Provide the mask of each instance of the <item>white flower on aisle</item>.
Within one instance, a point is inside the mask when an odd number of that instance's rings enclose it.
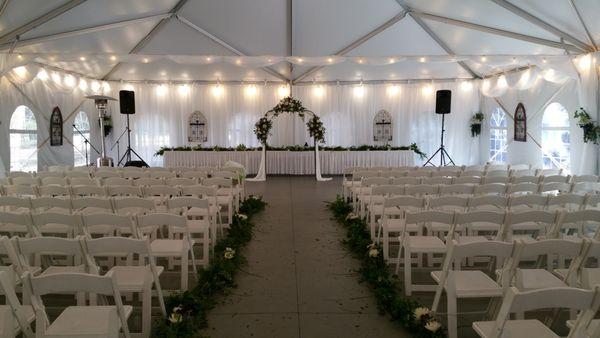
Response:
[[[369,248],[368,255],[370,257],[378,257],[379,253],[379,251],[376,244],[374,243],[372,243],[367,246],[368,250]]]
[[[346,218],[346,220],[354,220],[359,218],[359,216],[354,213],[349,213]]]
[[[430,320],[425,326],[426,329],[432,332],[434,332],[438,331],[441,328],[442,324],[435,320]]]
[[[244,214],[238,214],[237,217],[241,220],[246,220],[249,218]]]
[[[224,252],[224,258],[229,260],[234,258],[235,254],[235,250],[229,247],[227,247]]]
[[[414,316],[415,320],[420,321],[425,316],[429,316],[431,312],[429,308],[425,307],[419,307],[414,310]]]
[[[179,305],[178,307],[174,307],[171,314],[168,319],[169,321],[170,322],[174,324],[179,323],[183,321],[183,317],[181,313],[180,313],[182,309]]]

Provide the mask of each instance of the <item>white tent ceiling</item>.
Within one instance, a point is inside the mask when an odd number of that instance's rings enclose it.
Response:
[[[222,62],[207,64],[160,59],[146,63],[123,59],[129,54],[182,56],[221,56],[326,57],[332,55],[369,58],[378,57],[453,55],[521,57],[511,67],[523,66],[531,62],[526,55],[575,55],[596,50],[596,41],[600,41],[600,23],[595,19],[600,12],[600,0],[433,0],[429,1],[409,0],[221,0],[217,1],[199,0],[0,0],[0,52],[45,55],[42,62],[90,77],[130,81],[139,80],[268,81],[296,80],[296,82],[335,81],[469,78],[481,76],[496,70],[471,59],[446,62],[417,62],[414,58],[387,65],[362,64],[348,61],[324,66],[294,64],[290,75],[290,64],[284,60],[264,68]],[[67,54],[86,56],[84,60],[60,59]]]

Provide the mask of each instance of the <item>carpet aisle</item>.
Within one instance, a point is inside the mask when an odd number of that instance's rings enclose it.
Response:
[[[331,215],[325,208],[324,201],[332,201],[340,190],[341,179],[325,182],[316,182],[312,177],[269,177],[267,182],[247,182],[247,193],[261,195],[268,204],[265,211],[256,217],[256,229],[253,239],[247,248],[248,265],[239,273],[237,289],[209,314],[209,327],[204,334],[214,337],[299,337],[408,337],[402,329],[378,314],[372,296],[367,288],[359,283],[353,270],[357,268],[357,261],[348,255],[339,242],[343,235],[343,229],[330,220]]]

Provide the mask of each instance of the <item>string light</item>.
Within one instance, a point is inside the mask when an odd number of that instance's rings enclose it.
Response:
[[[427,96],[432,94],[433,92],[433,88],[432,84],[426,84],[422,89],[423,94],[427,95]]]
[[[156,87],[156,94],[159,96],[164,96],[167,92],[167,86],[163,84],[162,84]]]
[[[86,80],[84,79],[80,79],[79,84],[78,86],[80,90],[85,91],[88,89],[88,84]]]
[[[147,58],[143,58],[142,61],[144,63],[149,63],[149,59]]]
[[[113,54],[110,58],[111,61],[116,61],[117,59],[118,58],[114,55]]]
[[[392,64],[396,62],[397,61],[393,58],[390,58],[389,60],[389,64]]]
[[[55,72],[54,71],[51,75],[51,79],[57,84],[61,84],[62,80],[60,74]]]
[[[65,77],[64,75],[63,81],[64,85],[68,87],[73,88],[76,86],[76,80],[74,76],[70,75],[66,75]]]
[[[210,57],[206,57],[206,61],[209,62],[213,61],[212,60],[212,58]]]
[[[81,60],[79,61],[86,61],[86,58],[83,56],[82,55],[79,59]]]
[[[250,97],[252,97],[256,95],[257,93],[257,89],[255,85],[249,85],[245,87],[245,94]]]
[[[358,61],[359,64],[363,64],[363,62],[364,62],[362,58],[359,58]]]
[[[216,85],[212,87],[212,90],[213,96],[218,97],[222,96],[224,90],[222,86],[221,85],[219,80],[217,80],[217,84]]]
[[[285,85],[283,85],[279,87],[277,92],[279,97],[282,98],[286,97],[290,95],[290,90],[289,86]]]
[[[324,96],[324,88],[320,85],[318,85],[313,88],[313,93],[316,97],[320,98]]]
[[[481,62],[486,62],[487,61],[487,57],[486,56],[482,56],[481,58]]]
[[[423,63],[426,62],[426,58],[424,57],[420,57],[419,60],[419,62]]]
[[[332,63],[333,61],[333,59],[332,58],[328,58],[327,61],[327,62]]]
[[[179,94],[183,96],[188,94],[190,91],[190,89],[188,85],[187,84],[183,84],[179,86],[178,89]]]
[[[544,64],[547,63],[547,59],[545,58],[543,58],[542,61]]]
[[[94,93],[98,93],[100,91],[101,87],[101,86],[100,82],[96,81],[93,81],[91,84],[91,89]]]
[[[132,91],[134,90],[134,86],[131,84],[125,84],[123,87],[123,89],[128,91]]]
[[[108,93],[109,92],[111,88],[109,83],[105,81],[106,82],[102,82],[102,89],[104,93]]]
[[[362,98],[364,95],[365,90],[364,87],[362,80],[361,81],[359,86],[354,88],[354,93],[355,97],[360,98]]]
[[[46,81],[49,77],[48,74],[44,68],[40,69],[37,75],[37,78],[42,81]]]
[[[387,91],[388,95],[392,96],[396,96],[399,92],[400,91],[400,87],[396,85],[390,85],[387,87]]]
[[[20,54],[17,55],[19,56],[17,56],[19,60],[22,60],[23,58],[24,57]]]
[[[21,66],[13,68],[13,70],[16,74],[17,76],[21,77],[25,77],[25,76],[27,73],[27,68],[24,66]]]
[[[463,81],[461,84],[461,90],[465,92],[468,92],[472,90],[473,89],[473,85],[471,81]]]

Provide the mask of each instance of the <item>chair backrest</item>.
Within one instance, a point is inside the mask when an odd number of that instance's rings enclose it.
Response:
[[[139,197],[143,197],[143,193],[141,187],[131,186],[114,186],[110,185],[112,186],[106,186],[107,196],[122,196]]]
[[[32,177],[32,173],[20,171],[13,171],[6,173],[6,176],[10,178],[27,177]]]
[[[460,175],[462,176],[456,177],[452,180],[454,185],[461,184],[472,184],[470,185],[477,184],[481,184],[482,178],[479,176],[464,176]]]
[[[426,206],[426,200],[425,198],[410,196],[400,196],[396,197],[386,198],[384,201],[384,216],[386,209],[396,207],[402,210],[424,210]]]
[[[102,210],[102,209],[109,213],[112,213],[113,207],[110,199],[106,198],[89,196],[90,197],[84,197],[76,198],[72,199],[71,203],[74,210],[79,211],[86,213],[87,208],[91,209]]]
[[[179,214],[183,212],[192,207],[205,209],[209,209],[209,201],[206,199],[201,199],[193,197],[177,197],[167,200],[167,209],[171,212],[175,212]]]
[[[536,176],[536,170],[534,169],[525,169],[519,170],[515,169],[511,169],[510,176],[514,177],[512,178],[527,177],[538,177],[539,180],[539,176]]]
[[[159,179],[163,179],[176,178],[176,176],[177,176],[175,172],[164,170],[160,170],[156,171],[150,171],[150,178]]]
[[[541,176],[541,181],[544,183],[570,183],[571,179],[571,176],[567,175],[568,176],[558,175],[550,175],[546,176]]]
[[[526,170],[530,170],[531,166],[528,164],[513,164],[509,165],[509,167],[510,170],[519,171]]]
[[[39,213],[32,214],[33,223],[37,228],[42,226],[51,224],[54,225],[61,225],[66,226],[74,230],[79,230],[81,226],[81,215],[77,214],[68,214],[56,212],[45,212],[37,214]]]
[[[598,182],[599,178],[599,176],[593,175],[575,175],[572,177],[572,181],[573,183],[588,182]]]
[[[415,171],[411,171],[407,172],[407,177],[418,177],[420,178],[431,177],[432,172],[429,170],[413,170]]]
[[[455,218],[455,223],[458,225],[466,225],[476,223],[489,223],[493,224],[502,225],[505,220],[505,213],[486,210],[480,211],[457,212]]]
[[[122,177],[120,172],[114,169],[110,169],[108,170],[104,169],[100,170],[100,169],[94,173],[94,177],[97,178],[105,179],[108,178],[118,178]]]
[[[490,338],[497,338],[504,337],[504,329],[511,313],[522,313],[528,311],[543,309],[564,309],[579,310],[583,312],[579,317],[575,325],[571,330],[569,337],[592,337],[592,335],[573,335],[578,331],[586,331],[589,323],[600,306],[600,292],[599,287],[595,287],[594,290],[586,290],[574,288],[562,287],[550,288],[524,291],[520,291],[515,287],[510,287],[504,294],[503,301],[492,329]]]
[[[499,261],[503,261],[507,259],[512,255],[514,246],[513,243],[498,241],[473,242],[459,243],[453,239],[450,246],[449,253],[445,258],[450,261],[450,266],[455,260],[459,262],[466,258],[475,257],[481,257],[485,256],[492,257],[497,257]]]
[[[539,188],[539,192],[542,193],[554,193],[552,194],[567,193],[571,191],[571,189],[572,185],[570,183],[560,182],[553,182],[549,183],[544,183],[540,184]]]
[[[136,186],[148,186],[165,185],[165,183],[164,179],[160,178],[141,178],[133,180],[133,185]]]
[[[138,197],[127,197],[123,198],[113,198],[113,206],[115,210],[120,213],[129,213],[134,214],[154,212],[156,207],[154,201],[151,199],[142,198]]]
[[[91,178],[87,177],[76,177],[72,178],[68,178],[70,186],[98,186],[99,184],[98,180],[96,179]]]
[[[572,192],[577,193],[592,193],[596,194],[600,193],[600,182],[581,182],[579,183],[575,183],[572,188]]]
[[[586,199],[586,195],[581,195],[570,193],[564,193],[566,194],[561,194],[554,196],[549,196],[547,205],[548,209],[559,208],[568,210],[573,211],[581,209],[585,207]]]
[[[18,208],[29,208],[31,207],[30,198],[28,197],[5,196],[4,196],[0,196],[0,210],[4,209],[4,211],[9,211]]]
[[[121,327],[126,337],[130,336],[128,327],[127,318],[122,302],[120,293],[117,285],[116,276],[109,272],[103,276],[81,273],[66,273],[42,275],[34,277],[30,274],[26,273],[24,278],[27,285],[30,289],[35,300],[33,303],[36,310],[36,321],[40,321],[44,324],[36,324],[36,330],[45,330],[50,322],[43,304],[42,296],[49,294],[58,294],[80,292],[110,296],[115,303],[116,317],[110,317],[109,320],[119,320]],[[43,337],[45,332],[35,332]],[[114,323],[107,323],[107,325],[114,326]]]
[[[481,171],[485,170],[485,165],[470,165],[465,167],[463,172],[467,171],[471,171],[473,170],[477,171]]]
[[[9,196],[14,196],[33,197],[38,196],[38,191],[37,186],[33,185],[8,185],[4,187],[6,195]]]
[[[485,184],[476,186],[474,190],[474,194],[477,195],[491,195],[489,194],[501,195],[505,194],[507,188],[505,184],[497,183],[491,183],[489,184]]]
[[[393,178],[391,184],[396,185],[416,185],[420,184],[421,180],[419,177],[396,177],[398,178]]]
[[[38,192],[39,196],[45,197],[60,196],[66,196],[70,197],[71,196],[71,192],[68,186],[64,185],[65,186],[57,185],[50,185],[44,186],[44,185],[38,187]]]
[[[506,164],[494,163],[487,163],[485,168],[488,172],[491,171],[508,171],[509,167],[510,166]]]
[[[485,176],[487,180],[487,178],[496,177],[508,177],[509,175],[509,171],[504,169],[501,169],[497,170],[488,170]]]
[[[5,225],[18,225],[25,226],[29,232],[34,232],[33,225],[33,221],[30,213],[24,213],[4,212],[0,212],[0,230]]]
[[[208,177],[208,172],[204,171],[199,171],[195,170],[197,171],[186,171],[181,173],[181,178],[188,178],[198,180]]]
[[[71,191],[73,196],[89,196],[104,197],[106,196],[106,192],[105,187],[101,187],[96,185],[72,185],[71,187]]]
[[[422,180],[422,184],[429,185],[447,185],[452,184],[453,179],[452,177],[444,176],[434,176],[430,177],[427,177]],[[438,173],[440,172],[435,172]]]
[[[482,170],[470,169],[466,168],[461,174],[460,177],[466,176],[469,177],[479,177],[483,178],[483,177],[485,174],[486,173]]]
[[[538,169],[537,173],[535,173],[539,176],[546,176],[561,175],[562,173],[562,169]]]
[[[437,195],[439,191],[439,186],[435,185],[426,185],[423,184],[419,185],[409,185],[405,186],[405,195],[416,196],[433,195]]]
[[[126,229],[134,233],[135,230],[133,217],[130,216],[113,214],[111,213],[96,213],[82,216],[84,227],[84,229],[89,227],[98,226],[109,226],[117,228]]]
[[[404,186],[402,185],[380,185],[378,186],[374,186],[371,191],[372,196],[373,195],[380,195],[388,197],[404,195]],[[371,200],[372,202],[375,200]]]
[[[15,290],[15,278],[14,274],[7,271],[0,271],[0,293],[5,296],[6,303],[10,308],[14,317],[24,337],[31,338],[36,337],[32,330],[26,313],[22,305],[19,300]],[[14,337],[14,325],[12,320],[4,322],[12,325],[3,328],[6,332],[6,337]]]
[[[510,183],[514,184],[525,183],[530,183],[539,184],[541,180],[540,177],[531,175],[524,175],[522,176],[515,176],[511,179]]]
[[[118,177],[107,177],[109,178],[105,178],[100,181],[101,182],[103,186],[131,186],[132,184],[132,180],[126,178]]]
[[[405,171],[396,170],[392,170],[390,171],[382,172],[382,176],[385,177],[392,178],[396,178],[405,177],[407,172]]]
[[[522,225],[532,228],[537,228],[542,229],[543,232],[552,230],[558,218],[558,212],[554,212],[541,210],[532,210],[530,211],[520,211],[516,212],[512,211],[507,213],[505,223],[498,236],[503,240],[512,241],[512,236],[515,226]]]
[[[139,170],[133,170],[129,169],[127,170],[122,170],[121,173],[121,177],[132,180],[134,179],[147,178],[150,176],[150,173]]]
[[[436,210],[459,211],[463,211],[468,207],[469,198],[460,196],[443,196],[439,197],[429,198],[427,205],[430,210]]]
[[[567,258],[574,259],[582,252],[583,242],[569,239],[546,239],[541,241],[525,242],[521,241],[517,242],[517,250],[515,250],[514,260],[512,269],[518,268],[521,260],[526,259],[537,258],[540,256],[548,256],[549,261],[555,255],[563,256],[560,258]]]
[[[237,178],[238,176],[238,174],[234,172],[230,171],[223,170],[221,171],[216,171],[211,174],[212,177],[218,177],[231,179],[233,178]]]
[[[42,212],[52,208],[56,208],[61,209],[66,212],[69,213],[72,209],[71,199],[58,198],[54,197],[40,197],[31,199],[31,207],[37,212]]]
[[[164,185],[154,185],[152,186],[147,186],[143,187],[143,192],[145,197],[158,196],[166,197],[179,196],[180,194],[180,189],[176,187],[172,186]]]
[[[469,184],[452,184],[450,185],[441,185],[440,187],[439,194],[442,195],[472,195],[476,186]]]
[[[403,233],[407,234],[406,230],[408,226],[412,224],[419,225],[419,224],[426,225],[431,223],[444,224],[450,226],[454,225],[454,212],[431,210],[427,210],[425,211],[419,211],[415,212],[407,211],[406,213]],[[454,231],[450,230],[451,234]]]
[[[366,177],[368,178],[363,178],[361,181],[361,186],[364,187],[369,187],[381,185],[386,185],[390,183],[390,179],[387,177]],[[202,183],[205,184],[205,182]]]
[[[508,184],[510,181],[510,177],[506,176],[485,176],[482,178],[483,184],[495,184],[493,183],[500,184]]]
[[[30,238],[16,238],[17,249],[21,256],[23,266],[32,265],[27,261],[27,257],[34,254],[47,255],[62,255],[82,257],[83,259],[83,253],[79,238],[44,237],[34,237]]]
[[[169,178],[165,180],[165,184],[171,186],[190,186],[198,184],[197,180],[193,178]]]
[[[76,178],[90,178],[90,175],[88,171],[82,171],[76,170],[78,171],[67,171],[64,173],[66,177],[71,179]]]
[[[533,210],[539,210],[544,209],[547,204],[548,196],[544,195],[535,194],[533,195],[510,195],[508,202],[508,209],[524,208],[523,207]]]
[[[360,170],[362,171],[356,171],[352,173],[352,181],[360,181],[364,178],[371,177],[375,177],[379,176],[379,172],[377,171],[366,171]]]
[[[194,185],[192,186],[181,186],[181,194],[184,196],[194,196],[202,198],[204,197],[209,198],[216,198],[217,194],[217,192],[216,188],[202,185]]]
[[[202,180],[202,185],[209,186],[213,186],[221,188],[231,188],[233,185],[232,179],[220,177],[212,177],[210,178],[206,178]]]
[[[30,176],[24,176],[22,177],[12,177],[11,176],[10,181],[12,185],[38,185],[41,183],[40,182],[39,178]]]
[[[600,225],[600,210],[588,209],[589,210],[567,211],[561,211],[555,226],[549,235],[552,238],[558,238],[562,230],[565,229],[569,230],[576,229],[580,237],[586,236],[588,228],[596,229],[595,239],[596,238],[600,237],[600,232],[596,228]]]
[[[68,179],[65,177],[61,177],[47,176],[49,177],[44,177],[40,179],[40,183],[42,186],[53,185],[67,186],[68,184]]]

